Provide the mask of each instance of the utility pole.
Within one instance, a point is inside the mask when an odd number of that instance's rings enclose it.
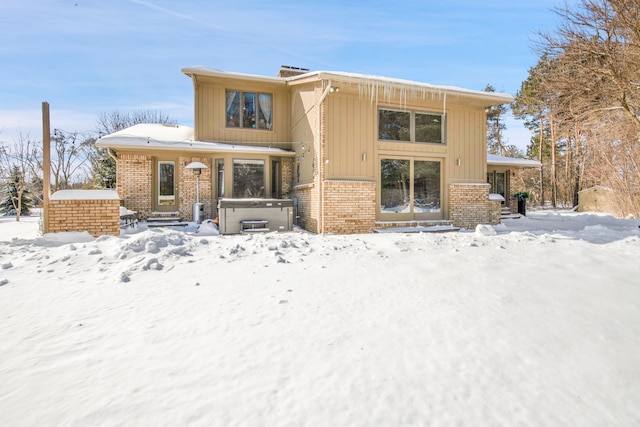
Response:
[[[43,235],[49,231],[49,211],[50,189],[50,122],[49,105],[46,101],[42,103],[43,140],[43,209],[44,213],[43,218]]]

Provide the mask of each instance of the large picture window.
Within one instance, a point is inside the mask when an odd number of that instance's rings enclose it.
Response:
[[[435,161],[400,159],[381,159],[380,208],[380,212],[384,214],[441,214],[441,162]]]
[[[233,198],[263,198],[265,195],[265,164],[264,160],[233,159]]]
[[[272,130],[272,94],[252,92],[246,92],[231,90],[226,90],[226,127],[251,129]]]
[[[424,143],[444,143],[444,120],[441,114],[412,111],[405,111],[386,109],[380,108],[378,116],[378,124],[379,128],[378,139],[394,141]]]

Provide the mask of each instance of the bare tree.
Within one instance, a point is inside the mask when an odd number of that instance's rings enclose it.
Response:
[[[177,122],[159,111],[153,110],[141,110],[128,113],[124,113],[116,111],[109,113],[102,113],[97,121],[97,132],[99,137],[119,131],[138,124],[149,123],[174,124]],[[116,183],[116,154],[114,150],[95,147],[95,139],[93,139],[88,155],[91,165],[91,172],[93,184],[99,188],[114,188]]]
[[[578,7],[564,6],[555,10],[561,19],[559,27],[551,33],[542,34],[539,45],[541,59],[522,88],[514,104],[513,110],[530,124],[538,122],[536,126],[538,149],[545,168],[540,184],[546,180],[550,181],[552,203],[576,203],[578,190],[597,184],[609,186],[615,190],[626,213],[639,215],[637,195],[640,190],[640,171],[638,167],[640,152],[640,0],[582,0]],[[543,144],[545,140],[549,143],[548,158]]]
[[[3,144],[0,148],[0,178],[4,187],[9,183],[14,187],[15,197],[11,197],[16,214],[16,221],[20,221],[22,209],[23,196],[27,192],[32,192],[33,186],[37,175],[34,174],[34,161],[33,157],[34,153],[35,143],[26,136],[20,135],[16,144]]]
[[[76,131],[69,132],[58,129],[54,129],[54,133],[51,139],[53,147],[51,162],[52,186],[52,191],[72,188],[74,183],[78,183],[86,179],[88,171],[86,167],[89,161],[87,153],[91,148],[93,139],[85,133],[80,133]]]

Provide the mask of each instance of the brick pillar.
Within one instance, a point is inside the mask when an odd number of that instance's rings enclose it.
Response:
[[[479,224],[491,224],[491,205],[489,199],[489,195],[490,185],[486,183],[479,184],[469,183],[452,183],[449,187],[449,218],[455,226],[473,230]]]

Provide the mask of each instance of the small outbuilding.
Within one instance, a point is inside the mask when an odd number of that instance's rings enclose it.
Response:
[[[618,217],[624,217],[623,213],[616,199],[617,199],[615,191],[609,187],[599,186],[596,186],[583,190],[578,193],[578,212],[597,212],[606,213]]]

